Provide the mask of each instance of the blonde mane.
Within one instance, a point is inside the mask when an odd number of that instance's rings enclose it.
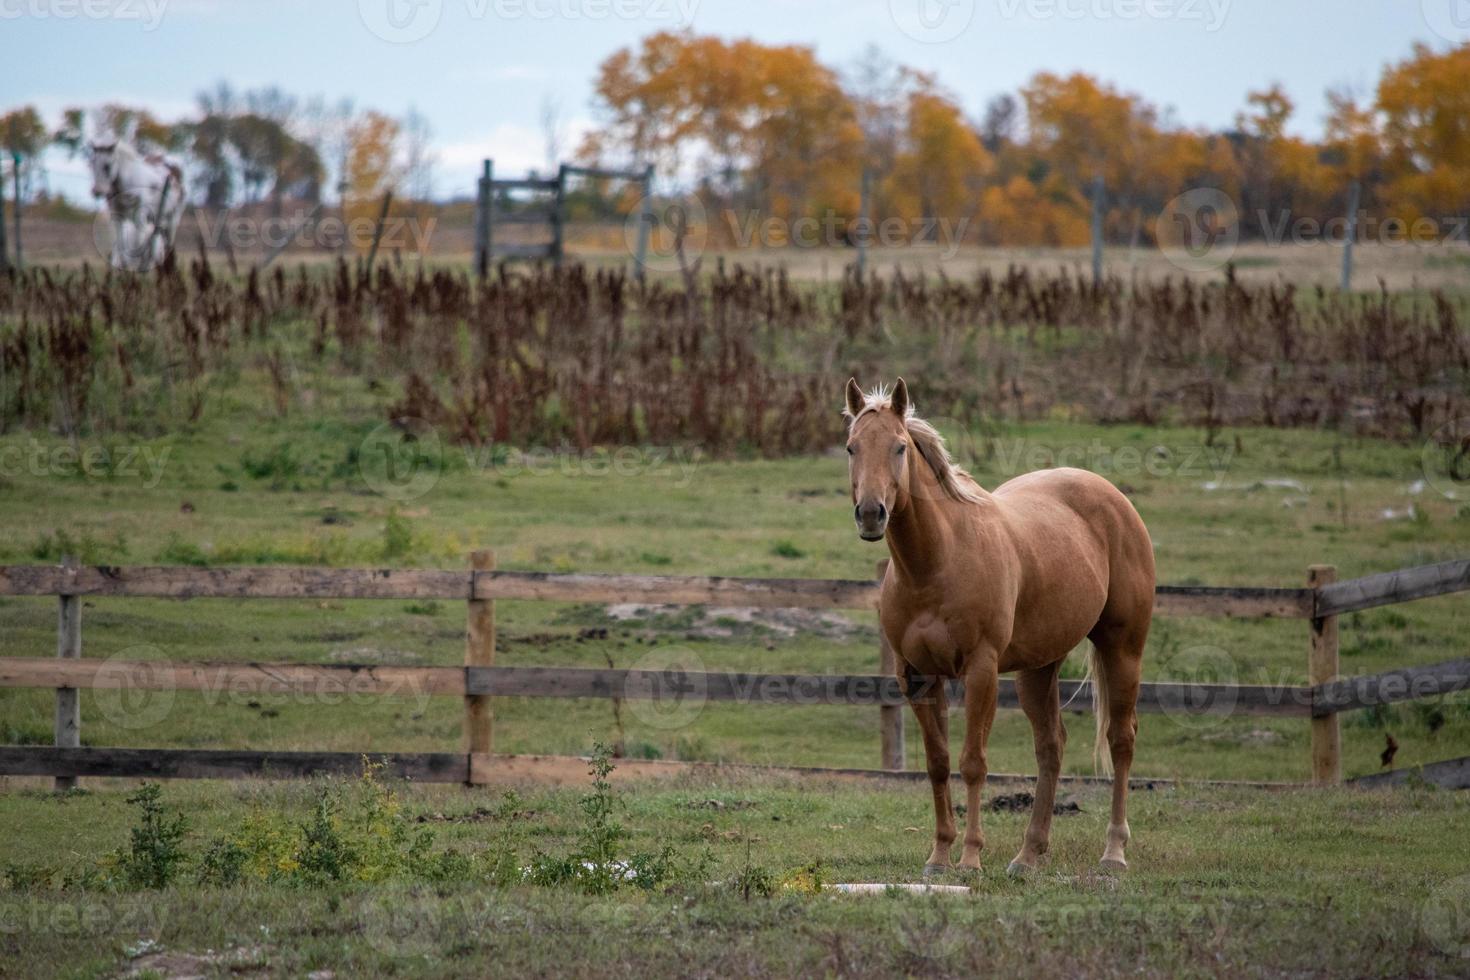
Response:
[[[915,447],[930,467],[947,497],[958,502],[981,503],[985,498],[984,492],[972,476],[954,462],[940,433],[928,422],[916,416],[911,402],[906,409],[903,421],[907,432]],[[844,408],[843,414],[851,428],[866,414],[885,409],[892,409],[892,390],[881,384],[864,394],[864,405],[855,415]]]

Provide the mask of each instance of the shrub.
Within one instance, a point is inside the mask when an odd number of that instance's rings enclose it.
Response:
[[[174,879],[186,860],[182,844],[185,833],[185,820],[181,814],[170,815],[163,806],[160,785],[148,782],[126,801],[139,809],[139,823],[132,829],[128,848],[119,856],[118,865],[124,883],[133,888],[163,888]]]

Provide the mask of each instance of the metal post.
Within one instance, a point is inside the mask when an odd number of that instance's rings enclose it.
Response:
[[[569,165],[563,164],[559,167],[553,201],[552,220],[552,233],[551,258],[557,267],[561,266],[564,254],[564,227],[565,219],[564,210],[566,187]]]
[[[390,189],[384,194],[367,262],[367,271],[370,276],[373,271],[381,239],[393,198],[393,193]]]
[[[471,553],[472,582],[471,597],[468,602],[465,664],[466,668],[493,666],[495,661],[495,601],[474,599],[474,572],[495,570],[496,564],[495,553],[489,549]],[[488,695],[465,695],[464,744],[468,759],[469,783],[476,783],[476,756],[488,756],[493,746],[493,717],[491,699]]]
[[[9,268],[9,257],[6,239],[6,222],[5,205],[3,189],[3,183],[0,183],[0,274],[7,272]]]
[[[864,278],[866,270],[868,241],[870,231],[871,171],[865,167],[862,172],[860,191],[860,205],[857,246],[858,250],[857,271],[859,280]]]
[[[652,195],[654,169],[653,165],[648,165],[643,172],[636,256],[635,254],[635,273],[639,282],[644,282],[646,278],[647,252],[654,217]]]
[[[55,695],[55,714],[54,743],[57,748],[80,748],[80,717],[79,694],[77,688],[57,688]],[[59,597],[57,657],[64,659],[77,659],[81,653],[80,601],[79,596],[64,594]],[[54,790],[64,792],[76,787],[76,776],[57,776],[54,780]],[[63,566],[73,579],[78,566],[76,560],[69,556],[62,559]]]
[[[483,164],[483,174],[479,182],[479,191],[477,200],[475,246],[475,267],[477,276],[482,280],[487,278],[491,262],[490,258],[493,193],[493,161],[486,159]]]
[[[1091,224],[1092,268],[1093,280],[1095,284],[1101,282],[1103,273],[1103,240],[1105,187],[1103,178],[1101,173],[1094,178],[1092,192],[1092,220]]]
[[[1341,286],[1343,293],[1351,290],[1353,266],[1353,254],[1357,232],[1358,211],[1360,206],[1361,186],[1359,180],[1353,180],[1349,190],[1349,200],[1345,234]]]
[[[881,759],[880,768],[891,771],[902,771],[905,767],[904,719],[902,706],[880,706]],[[897,656],[880,628],[880,674],[889,677],[897,676]],[[889,559],[877,562],[877,577],[880,583],[886,575]]]
[[[14,200],[14,237],[15,259],[14,264],[17,270],[21,270],[24,264],[22,242],[22,223],[21,156],[17,151],[13,156]]]
[[[1340,717],[1337,712],[1311,720],[1312,782],[1317,785],[1339,785],[1342,781],[1340,746]],[[1308,673],[1308,683],[1313,686],[1336,680],[1339,670],[1338,617],[1334,615],[1311,619]],[[1314,590],[1338,581],[1337,569],[1330,565],[1312,565],[1308,573],[1308,587]]]

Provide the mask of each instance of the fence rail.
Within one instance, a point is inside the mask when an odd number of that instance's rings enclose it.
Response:
[[[191,598],[281,598],[507,600],[731,606],[743,607],[872,610],[878,597],[877,581],[600,574],[572,574],[514,571],[467,571],[264,567],[260,568],[0,566],[0,596],[89,596]],[[1234,587],[1160,586],[1156,596],[1156,613],[1163,615],[1257,618],[1311,618],[1314,614],[1314,592],[1310,589]]]
[[[778,705],[843,705],[881,708],[883,770],[903,769],[902,688],[893,673],[895,655],[882,643],[880,675],[783,674],[495,666],[495,601],[501,600],[873,610],[878,594],[877,581],[570,574],[499,571],[490,552],[475,552],[466,570],[138,567],[0,566],[0,596],[58,596],[58,657],[0,657],[0,687],[56,689],[56,747],[0,746],[0,775],[52,775],[63,788],[80,776],[163,776],[193,778],[346,772],[359,770],[364,753],[80,748],[79,689],[163,690],[275,694],[459,697],[465,701],[464,750],[458,753],[377,753],[396,775],[427,781],[483,783],[521,758],[492,755],[494,697],[661,699],[692,697],[711,702]],[[467,603],[465,666],[436,667],[81,659],[81,597],[441,599]],[[1336,618],[1340,613],[1470,589],[1469,559],[1338,582],[1331,566],[1312,566],[1306,588],[1159,587],[1155,611],[1162,615],[1309,619],[1308,685],[1142,684],[1138,709],[1151,712],[1261,715],[1311,719],[1313,782],[1341,783],[1339,713],[1470,689],[1470,659],[1346,679],[1339,677]],[[1460,786],[1470,767],[1458,760],[1421,767],[1425,776]],[[1072,710],[1091,710],[1081,681],[1061,681],[1061,696]],[[1013,680],[1001,678],[999,707],[1020,707]],[[963,697],[962,681],[944,681],[951,698]],[[1392,784],[1400,778],[1389,772],[1361,781]],[[911,697],[929,696],[923,684]]]

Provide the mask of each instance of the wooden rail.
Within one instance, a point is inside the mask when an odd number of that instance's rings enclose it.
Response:
[[[1313,616],[1331,616],[1424,598],[1470,590],[1470,558],[1431,565],[1403,569],[1324,586],[1318,590]]]
[[[879,587],[875,581],[548,573],[541,572],[299,568],[285,567],[240,568],[0,566],[0,595],[198,598],[281,598],[507,600],[873,610]],[[1156,612],[1161,615],[1260,618],[1312,618],[1314,596],[1310,589],[1162,586],[1157,589]]]
[[[897,708],[909,703],[896,677],[890,675],[794,674],[505,666],[405,667],[247,663],[196,663],[86,659],[65,661],[21,657],[0,659],[0,688],[61,688],[106,690],[202,692],[207,695],[397,696],[588,698],[630,700],[681,700],[776,705],[836,705]],[[1219,685],[1146,682],[1140,686],[1138,709],[1145,712],[1312,717],[1312,688],[1296,686]],[[1077,680],[1060,681],[1061,699],[1078,713],[1092,711],[1087,685]],[[1021,707],[1012,678],[1001,678],[997,704],[1005,709]],[[962,680],[945,680],[947,697],[956,701],[965,696]],[[924,678],[913,698],[922,702],[938,679]]]
[[[844,705],[880,708],[883,769],[903,768],[903,693],[894,674],[897,656],[882,643],[879,675],[815,675],[495,666],[495,602],[499,600],[872,610],[878,598],[878,581],[571,574],[499,571],[492,552],[477,552],[463,571],[268,567],[211,569],[163,567],[0,566],[0,596],[58,596],[58,658],[0,658],[0,687],[51,687],[57,691],[56,748],[0,747],[0,774],[52,774],[63,789],[81,775],[197,776],[288,775],[355,771],[364,757],[357,753],[81,749],[77,691],[84,688],[222,693],[460,697],[466,703],[462,752],[384,755],[395,774],[422,780],[482,782],[505,770],[504,756],[493,756],[492,698],[514,696],[563,698],[676,699],[770,705]],[[466,602],[466,649],[463,667],[178,662],[82,659],[79,598],[98,597],[341,599],[446,599]],[[1158,587],[1155,609],[1159,615],[1308,619],[1310,626],[1307,687],[1146,683],[1140,688],[1139,710],[1183,714],[1240,714],[1311,718],[1313,782],[1340,783],[1340,712],[1470,689],[1470,659],[1343,680],[1338,677],[1337,616],[1345,612],[1470,589],[1470,559],[1339,582],[1331,566],[1312,566],[1306,588]],[[1059,685],[1070,710],[1091,710],[1082,682],[1068,679]],[[999,706],[1019,707],[1013,680],[1001,679]],[[945,681],[951,699],[963,698],[962,681]],[[1451,784],[1459,778],[1455,762],[1440,764]]]

